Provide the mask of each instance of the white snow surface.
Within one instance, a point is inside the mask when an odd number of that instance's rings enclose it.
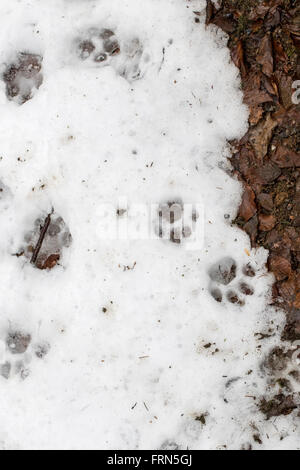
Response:
[[[205,1],[178,0],[2,0],[0,6],[0,52],[1,74],[19,51],[41,54],[43,82],[30,101],[20,105],[7,99],[4,80],[0,80],[0,180],[5,187],[0,200],[0,283],[1,301],[0,330],[0,364],[11,364],[9,378],[0,376],[0,449],[239,449],[250,444],[255,448],[275,449],[300,448],[295,414],[266,421],[256,406],[269,384],[261,364],[268,351],[278,343],[284,317],[269,306],[272,278],[266,270],[267,251],[251,250],[248,237],[230,222],[235,218],[241,195],[241,186],[228,172],[229,139],[239,138],[246,132],[248,112],[243,104],[238,71],[231,62],[224,33],[204,24]],[[117,209],[120,198],[128,200],[128,219],[135,217],[130,208],[137,204],[157,204],[177,198],[187,203],[202,203],[204,208],[204,244],[198,249],[187,249],[186,244],[174,244],[167,240],[112,240],[104,234],[103,204],[110,204]],[[51,270],[38,270],[23,256],[15,256],[37,217],[45,217],[52,209],[64,219],[72,235],[72,245],[64,250],[59,265]],[[75,46],[90,28],[110,28],[119,40],[121,53],[111,58],[105,66],[79,59]],[[237,265],[237,276],[228,287],[223,286],[223,302],[217,303],[211,295],[212,282],[208,274],[211,265],[225,257],[232,257]],[[6,341],[9,331],[20,331],[32,337],[28,348],[23,354],[11,354]],[[245,298],[245,305],[233,305],[226,300],[226,293],[244,280],[254,288],[254,295]],[[249,262],[256,270],[255,278],[245,278],[242,269]],[[35,356],[36,346],[47,344],[50,350],[42,359]],[[271,326],[276,335],[261,342],[255,334],[267,331]],[[139,54],[125,54],[133,40],[141,46]],[[255,426],[263,439],[263,446],[252,440]],[[194,10],[201,12],[199,24],[194,21]],[[116,224],[117,216],[114,212],[107,223]],[[141,73],[137,80],[134,74],[136,63]],[[204,415],[206,424],[196,418]]]

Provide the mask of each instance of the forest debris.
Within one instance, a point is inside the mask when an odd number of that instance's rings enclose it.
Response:
[[[48,214],[48,215],[46,218],[43,226],[40,233],[39,239],[35,248],[30,262],[32,263],[30,264],[35,264],[37,260],[39,254],[45,237],[48,230],[49,226],[51,222],[51,214]]]
[[[291,268],[291,264],[288,259],[284,258],[285,257],[275,255],[271,255],[269,258],[269,265],[270,269],[274,274],[276,278],[277,281],[281,281],[287,278],[291,275],[292,270]]]
[[[260,214],[259,217],[259,226],[260,230],[265,231],[270,231],[274,228],[276,224],[276,220],[275,216],[271,215]]]
[[[272,161],[278,165],[281,168],[300,167],[300,152],[296,153],[296,152],[282,145],[279,145],[275,153],[272,157]]]
[[[257,208],[255,202],[255,194],[254,192],[249,185],[246,185],[244,193],[242,198],[242,202],[240,207],[239,210],[239,216],[241,217],[247,222],[256,214]]]
[[[273,130],[277,125],[277,122],[273,120],[270,114],[268,114],[267,118],[256,126],[250,132],[250,141],[256,153],[257,159],[258,157],[259,162],[262,162],[268,151],[268,147],[272,136]]]
[[[261,65],[262,65],[262,70],[264,74],[270,77],[272,75],[274,67],[272,42],[270,33],[266,34],[262,41],[260,46],[259,51],[257,58],[257,62]]]

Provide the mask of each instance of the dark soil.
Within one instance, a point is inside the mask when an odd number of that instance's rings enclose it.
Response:
[[[294,82],[300,79],[300,5],[298,0],[221,0],[218,9],[208,0],[206,24],[214,24],[223,29],[229,36],[228,44],[233,62],[240,69],[245,102],[250,110],[248,133],[239,141],[232,142],[233,152],[231,161],[234,173],[244,184],[244,194],[235,223],[248,233],[253,247],[262,246],[269,250],[268,268],[275,276],[273,291],[273,302],[286,312],[286,324],[282,338],[292,342],[300,339],[300,104],[296,104]],[[296,406],[291,395],[279,394],[268,401],[263,399],[260,408],[268,417],[291,413]]]

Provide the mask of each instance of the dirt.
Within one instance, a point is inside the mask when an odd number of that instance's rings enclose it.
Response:
[[[233,62],[240,70],[245,103],[249,108],[249,130],[241,140],[232,142],[232,162],[233,174],[244,184],[244,194],[235,223],[248,233],[253,247],[263,247],[269,250],[268,269],[274,274],[275,280],[273,288],[273,304],[286,312],[286,324],[281,339],[292,342],[300,340],[300,106],[299,93],[295,91],[295,82],[300,79],[300,6],[298,0],[220,0],[218,8],[208,0],[206,24],[214,24],[223,29],[229,36],[228,44]],[[259,408],[268,417],[290,414],[296,407],[295,397],[283,390],[269,399],[263,398]]]

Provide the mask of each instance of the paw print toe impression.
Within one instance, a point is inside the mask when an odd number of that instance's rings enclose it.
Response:
[[[254,295],[254,288],[243,279],[239,280],[237,284],[236,282],[238,275],[238,267],[236,261],[230,257],[225,257],[220,260],[211,266],[208,272],[210,279],[210,284],[209,291],[214,300],[219,303],[227,302],[234,305],[241,306],[245,306],[246,297]],[[242,275],[250,277],[254,277],[256,273],[253,267],[249,264],[242,268]]]

